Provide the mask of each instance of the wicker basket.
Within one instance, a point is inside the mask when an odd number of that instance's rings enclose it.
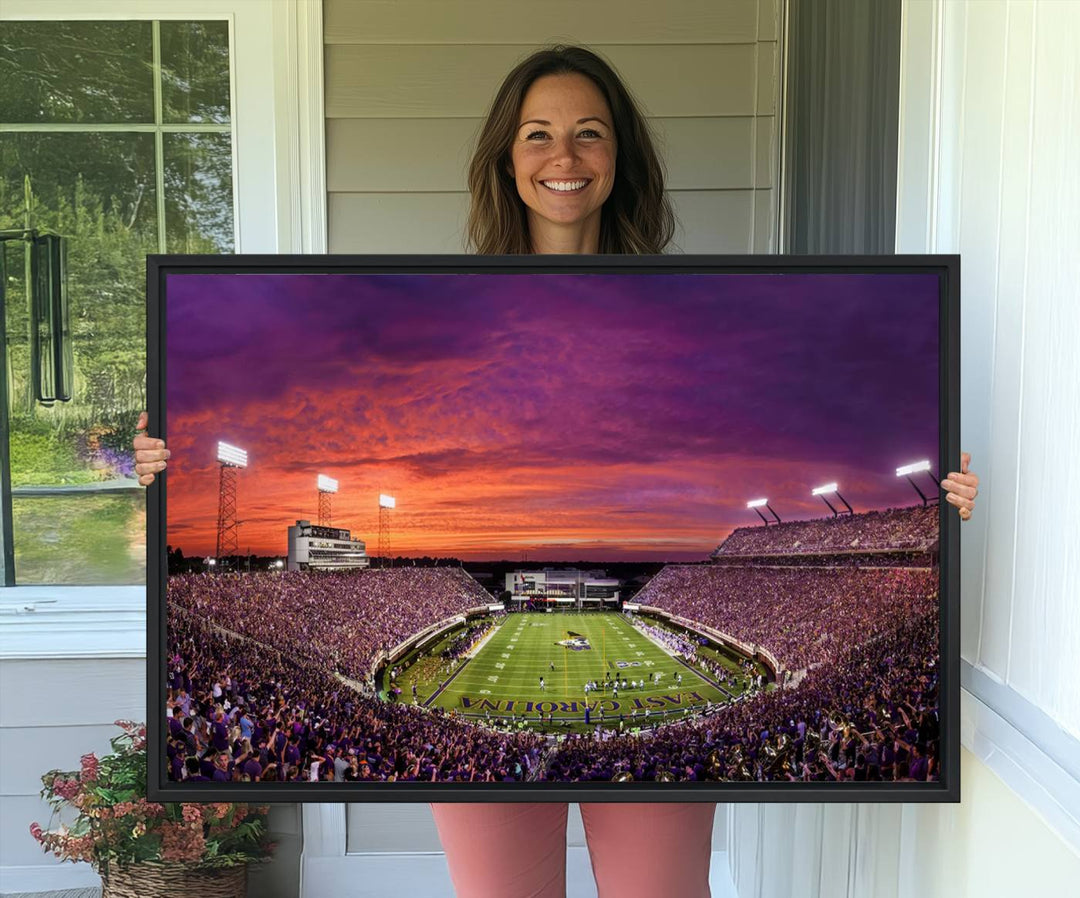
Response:
[[[197,870],[180,863],[146,863],[133,864],[125,869],[113,866],[106,875],[102,874],[102,898],[245,898],[247,886],[247,865],[242,865],[206,871]]]

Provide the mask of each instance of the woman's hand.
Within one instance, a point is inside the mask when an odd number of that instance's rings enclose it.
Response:
[[[140,484],[146,486],[154,481],[156,473],[166,469],[166,460],[171,457],[163,440],[152,438],[144,434],[148,424],[148,414],[144,411],[140,413],[136,428],[137,434],[133,441],[133,447],[135,451],[135,470]]]
[[[945,480],[941,481],[941,485],[946,491],[946,500],[958,508],[961,519],[965,521],[970,519],[974,505],[974,500],[978,493],[979,477],[975,474],[969,472],[970,453],[961,453],[961,472],[950,472]]]

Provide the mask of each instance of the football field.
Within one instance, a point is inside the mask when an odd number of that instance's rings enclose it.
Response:
[[[676,718],[712,702],[726,702],[732,697],[703,672],[672,656],[667,649],[635,628],[619,613],[533,613],[508,614],[471,659],[466,660],[441,682],[417,683],[419,704],[437,706],[469,716],[493,719],[514,717],[537,723],[551,721],[575,728],[604,721],[609,727],[621,718],[629,725]],[[615,680],[644,681],[643,686],[585,691],[586,682],[609,683]]]

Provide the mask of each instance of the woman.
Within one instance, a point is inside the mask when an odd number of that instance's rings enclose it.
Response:
[[[506,78],[493,101],[467,176],[472,199],[467,230],[471,247],[481,254],[574,253],[661,253],[674,235],[674,219],[663,188],[663,173],[644,118],[618,76],[603,60],[584,48],[570,47],[539,51],[517,66]],[[566,803],[434,803],[432,809],[458,895],[551,898],[565,894]],[[580,807],[600,897],[630,898],[670,894],[691,898],[709,895],[708,876],[715,804],[704,802],[672,804],[584,803]],[[135,439],[137,470],[142,484],[150,484],[169,456],[163,442],[140,436]],[[965,519],[970,516],[978,478],[968,473],[965,453],[961,469],[942,484]],[[144,414],[137,428],[147,427]],[[648,850],[627,850],[645,844]]]

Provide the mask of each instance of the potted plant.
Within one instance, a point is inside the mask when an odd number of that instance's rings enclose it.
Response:
[[[114,752],[98,759],[93,753],[82,756],[80,772],[50,771],[42,776],[42,797],[54,808],[50,828],[60,813],[74,814],[74,821],[45,831],[36,821],[29,829],[42,848],[63,860],[90,862],[102,878],[104,898],[145,898],[150,895],[168,898],[197,895],[203,898],[245,898],[248,864],[269,860],[274,846],[268,839],[267,807],[252,808],[236,803],[157,803],[146,800],[147,754],[145,725],[116,720],[123,733],[110,740]]]

